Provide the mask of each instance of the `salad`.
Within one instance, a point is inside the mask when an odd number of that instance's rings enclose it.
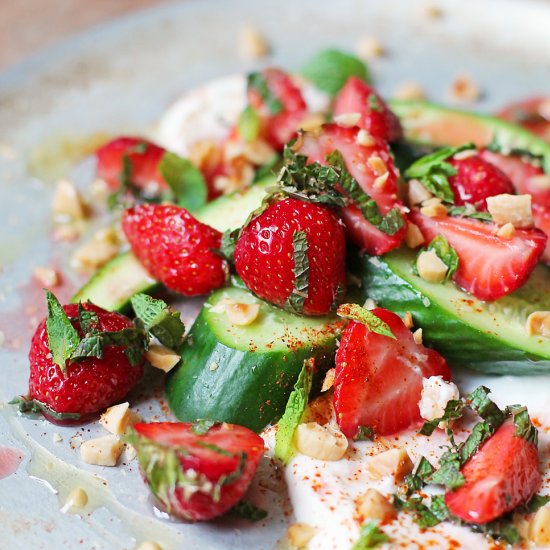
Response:
[[[266,462],[285,477],[293,514],[283,544],[293,548],[456,547],[490,547],[497,544],[550,546],[550,503],[546,449],[550,418],[543,403],[530,417],[528,394],[523,403],[501,403],[483,383],[469,387],[464,367],[489,375],[535,375],[550,372],[550,184],[550,146],[542,99],[515,105],[494,117],[413,100],[387,102],[376,92],[364,63],[345,52],[321,51],[295,75],[275,67],[214,82],[174,104],[152,135],[113,138],[96,150],[95,208],[107,226],[74,254],[75,265],[95,271],[67,304],[57,299],[53,279],[44,281],[47,312],[30,343],[28,388],[11,402],[22,414],[41,415],[54,424],[79,425],[99,420],[106,435],[84,441],[78,451],[84,463],[115,468],[123,452],[134,453],[145,483],[135,493],[150,492],[158,508],[179,521],[207,521],[228,513],[269,524],[269,512],[255,505],[246,493]],[[151,367],[165,373],[164,390],[168,408],[164,419],[139,418],[127,396]],[[71,182],[60,183],[54,201],[58,234],[71,234],[91,211]],[[191,304],[202,297],[196,319],[186,326],[174,304],[183,297]],[[72,505],[87,498],[79,493]]]

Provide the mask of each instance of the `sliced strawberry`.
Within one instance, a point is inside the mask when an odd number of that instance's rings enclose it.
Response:
[[[307,106],[300,90],[292,81],[290,77],[284,71],[274,68],[267,68],[261,72],[259,78],[249,80],[248,99],[251,106],[258,111],[262,119],[262,135],[275,149],[279,150],[295,136],[300,124],[306,114]]]
[[[541,261],[545,263],[550,265],[550,207],[546,207],[534,204],[532,208],[535,226],[545,233],[548,238],[546,246],[543,253],[540,258]]]
[[[478,298],[484,300],[494,300],[510,293],[523,285],[536,265],[544,249],[547,239],[546,235],[537,229],[517,229],[512,238],[499,237],[495,233],[498,228],[495,224],[483,222],[475,219],[447,217],[433,218],[422,215],[419,211],[413,210],[409,216],[411,221],[419,227],[428,243],[437,235],[443,235],[455,250],[459,259],[459,266],[453,278],[458,285]]]
[[[235,248],[234,257],[236,271],[249,289],[261,298],[281,307],[290,307],[288,302],[298,291],[302,293],[303,302],[299,307],[299,312],[308,315],[324,315],[334,308],[345,292],[345,239],[343,229],[336,215],[328,207],[291,198],[286,198],[271,205],[244,227]],[[295,273],[304,270],[304,265],[296,265],[295,236],[301,233],[306,241],[299,246],[302,251],[307,250],[307,271],[306,288],[299,288]]]
[[[264,450],[263,439],[247,428],[225,423],[203,428],[189,423],[160,422],[147,424],[141,423],[134,425],[135,432],[128,438],[136,449],[142,473],[150,489],[162,507],[173,516],[194,521],[207,520],[223,514],[240,500],[250,485]]]
[[[474,204],[478,210],[486,210],[486,198],[501,194],[514,194],[514,189],[513,184],[506,174],[493,164],[484,159],[479,155],[475,155],[464,158],[452,158],[447,161],[454,167],[457,173],[447,179],[454,193],[454,203],[458,205],[463,205],[466,203]]]
[[[132,184],[145,191],[152,196],[168,188],[158,169],[159,164],[165,153],[164,149],[142,138],[130,137],[120,137],[111,141],[96,151],[97,165],[97,176],[105,181],[112,190],[118,190],[123,176],[125,157],[130,169],[130,177]]]
[[[513,420],[508,420],[485,442],[461,470],[465,480],[465,484],[445,496],[445,502],[451,513],[464,521],[479,524],[483,524],[493,520],[529,501],[541,486],[541,475],[539,471],[538,452],[536,445],[515,433],[515,426]]]
[[[532,164],[515,155],[505,155],[487,150],[483,150],[480,154],[483,158],[496,166],[510,178],[515,189],[515,192],[519,194],[531,194],[533,203],[541,205],[550,205],[550,176],[545,175],[544,171],[539,167]]]
[[[550,141],[550,105],[548,97],[534,97],[529,99],[518,101],[510,104],[501,110],[497,115],[503,119],[521,125],[530,131],[548,141]]]
[[[386,214],[394,208],[401,208],[402,204],[397,197],[397,187],[398,173],[387,146],[383,141],[375,140],[372,145],[365,146],[358,143],[358,128],[348,128],[333,124],[326,124],[321,132],[303,134],[303,139],[299,140],[300,146],[298,153],[308,156],[308,163],[315,162],[326,165],[326,156],[335,151],[340,151],[347,169],[366,193],[374,199],[382,215]],[[404,227],[393,235],[385,234],[365,219],[356,207],[350,206],[344,210],[343,216],[348,237],[358,246],[371,254],[383,254],[400,245],[405,235]]]
[[[416,343],[411,332],[397,314],[378,307],[371,312],[388,325],[396,339],[370,331],[362,322],[350,321],[343,333],[342,339],[336,355],[336,368],[334,384],[334,404],[338,424],[347,437],[356,437],[360,426],[373,428],[376,434],[388,435],[410,427],[421,420],[418,404],[421,396],[423,378],[440,375],[447,381],[451,375],[444,358],[435,351]]]
[[[197,220],[183,208],[172,205],[141,204],[125,211],[122,220],[122,227],[134,253],[151,275],[170,289],[187,296],[202,295],[225,284],[226,274],[226,267],[221,257],[213,251],[221,246],[221,233]]]
[[[366,130],[373,136],[386,141],[394,141],[402,137],[402,129],[398,118],[389,108],[375,90],[364,81],[352,75],[347,81],[336,97],[333,112],[334,116],[351,113],[359,113],[361,117],[357,125]]]

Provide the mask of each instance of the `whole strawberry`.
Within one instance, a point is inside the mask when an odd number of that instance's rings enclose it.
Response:
[[[125,211],[122,220],[122,226],[133,252],[152,276],[170,289],[187,296],[206,294],[212,290],[223,285],[226,279],[226,266],[224,260],[212,250],[219,249],[221,242],[221,233],[197,220],[185,209],[174,205],[141,204]]]
[[[192,521],[209,520],[226,512],[240,501],[250,485],[264,450],[264,443],[261,437],[247,428],[231,424],[200,421],[194,424],[174,422],[140,423],[135,425],[126,439],[136,450],[142,474],[161,508],[173,516]]]
[[[29,354],[30,371],[28,396],[19,401],[20,410],[40,412],[53,421],[82,420],[122,400],[141,378],[143,371],[143,352],[147,343],[146,334],[134,327],[130,319],[118,313],[106,311],[90,303],[61,306],[53,296],[48,295],[49,316],[41,321],[33,337]]]
[[[336,215],[328,207],[291,198],[286,198],[272,204],[243,228],[235,248],[234,257],[236,271],[248,288],[261,298],[283,308],[305,315],[324,315],[337,306],[345,292],[345,240],[343,227]]]

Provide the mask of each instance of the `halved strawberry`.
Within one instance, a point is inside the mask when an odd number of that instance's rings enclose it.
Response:
[[[513,102],[498,112],[497,116],[505,120],[519,124],[544,139],[550,142],[550,98],[546,97],[534,97],[529,99]]]
[[[445,502],[451,513],[464,521],[479,524],[484,524],[529,501],[541,486],[541,475],[539,471],[538,452],[536,445],[516,433],[514,422],[510,419],[498,428],[494,435],[488,439],[461,469],[466,483],[454,491],[445,493]]]
[[[307,106],[300,90],[285,72],[276,68],[268,68],[259,73],[250,74],[247,93],[250,105],[260,114],[262,121],[262,136],[267,141],[277,150],[282,149],[284,145],[294,137],[307,110]]]
[[[515,189],[515,192],[519,194],[531,194],[533,203],[541,205],[550,205],[550,177],[545,175],[543,169],[522,159],[520,156],[512,155],[505,155],[487,150],[480,151],[480,156],[497,167],[509,177]]]
[[[350,113],[359,113],[361,116],[358,126],[367,130],[371,135],[386,141],[394,141],[402,137],[402,129],[398,118],[389,108],[375,90],[364,81],[352,75],[347,81],[336,97],[333,112],[334,116]]]
[[[356,437],[360,426],[373,428],[376,434],[389,435],[409,427],[421,421],[418,403],[421,397],[423,378],[441,375],[446,381],[452,377],[444,358],[435,351],[416,343],[411,332],[396,314],[381,308],[377,308],[370,312],[387,324],[396,339],[369,330],[366,325],[356,321],[350,321],[343,333],[342,339],[336,355],[336,368],[334,384],[334,404],[338,424],[347,437]]]
[[[135,447],[143,477],[162,508],[172,515],[184,519],[195,521],[207,520],[223,514],[240,500],[250,485],[264,450],[263,439],[247,428],[227,423],[219,424],[157,422],[159,423],[137,423],[127,440]]]
[[[418,226],[428,243],[437,235],[443,235],[457,253],[459,260],[459,266],[452,279],[461,287],[481,300],[494,300],[510,293],[523,285],[536,265],[543,251],[547,241],[546,235],[537,229],[517,229],[512,238],[499,237],[495,233],[498,228],[497,224],[483,222],[475,219],[448,217],[431,218],[414,209],[409,216],[410,220]]]
[[[166,150],[142,138],[132,137],[119,137],[104,145],[96,151],[97,167],[96,172],[98,177],[104,180],[112,190],[117,190],[120,186],[124,171],[125,158],[130,171],[130,178],[133,185],[153,195],[167,189],[167,185],[157,168]]]
[[[327,164],[326,156],[335,151],[340,151],[347,169],[360,186],[376,203],[381,214],[384,215],[394,208],[402,208],[402,203],[397,197],[397,187],[398,173],[386,143],[378,139],[369,145],[361,145],[358,141],[359,128],[348,128],[333,124],[325,124],[320,132],[304,133],[298,141],[299,148],[296,153],[308,156],[308,163],[317,162],[323,165]],[[345,224],[347,234],[352,242],[369,253],[377,255],[384,254],[400,245],[405,235],[405,226],[392,235],[384,233],[364,218],[356,206],[352,205],[344,209],[342,217]]]
[[[221,233],[197,220],[185,209],[174,205],[164,204],[140,204],[125,211],[122,218],[122,228],[129,242],[133,252],[153,277],[164,284],[168,288],[187,296],[202,295],[225,284],[226,274],[225,261],[213,251],[221,246]]]
[[[486,198],[501,194],[514,194],[514,189],[513,184],[506,174],[493,164],[484,159],[479,155],[474,155],[464,158],[451,158],[447,161],[454,167],[457,173],[447,179],[454,193],[454,203],[458,205],[463,205],[466,203],[474,204],[478,210],[486,210]]]

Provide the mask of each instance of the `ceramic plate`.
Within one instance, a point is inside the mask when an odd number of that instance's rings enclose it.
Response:
[[[204,526],[171,522],[155,511],[138,474],[135,461],[110,469],[81,464],[77,448],[80,441],[101,432],[96,425],[68,428],[56,427],[42,420],[18,417],[6,401],[26,390],[28,372],[27,355],[30,338],[43,309],[43,293],[31,274],[37,265],[52,265],[64,272],[72,249],[70,244],[52,244],[50,214],[52,183],[64,175],[84,186],[92,177],[92,162],[75,162],[100,136],[147,131],[179,94],[210,78],[248,70],[257,65],[240,59],[238,48],[238,30],[247,23],[258,28],[272,44],[273,56],[261,61],[295,69],[318,48],[334,46],[353,51],[361,36],[375,36],[384,44],[388,54],[370,65],[374,78],[382,93],[389,94],[404,80],[415,80],[427,89],[431,99],[444,102],[451,81],[458,72],[468,72],[485,92],[479,110],[492,110],[513,99],[536,92],[547,92],[550,75],[548,31],[550,27],[550,6],[542,1],[479,0],[475,3],[457,0],[439,1],[444,16],[433,19],[426,14],[426,1],[294,0],[193,0],[152,9],[91,31],[41,53],[0,77],[0,325],[3,343],[0,356],[0,446],[16,448],[22,459],[16,473],[0,480],[0,549],[31,548],[131,549],[142,540],[156,540],[167,549],[272,548],[284,532],[290,514],[283,484],[268,472],[253,489],[254,502],[270,506],[270,519],[253,525],[227,518]],[[547,379],[515,379],[509,377],[490,380],[489,384],[502,401],[521,402],[531,387],[549,385]],[[166,413],[159,380],[151,374],[148,391],[137,391],[134,402],[146,418],[163,418]],[[67,493],[78,484],[89,493],[89,505],[78,515],[61,512]],[[65,299],[81,281],[69,274],[58,294]],[[469,373],[459,377],[466,388],[480,380]]]

